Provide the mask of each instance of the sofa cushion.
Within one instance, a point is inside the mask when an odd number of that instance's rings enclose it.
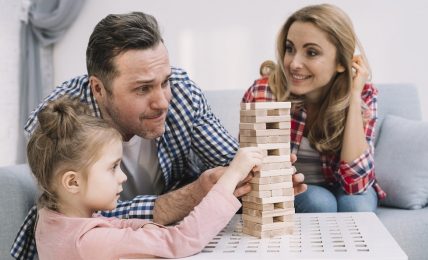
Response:
[[[419,209],[425,206],[428,201],[428,136],[428,122],[411,120],[396,116],[388,115],[383,122],[381,133],[375,151],[376,175],[379,182],[388,195],[386,199],[381,201],[381,205],[407,209]]]

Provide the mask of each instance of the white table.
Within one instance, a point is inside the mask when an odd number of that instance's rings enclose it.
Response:
[[[374,213],[362,212],[360,213],[308,213],[295,215],[295,233],[291,235],[285,235],[280,237],[268,239],[260,239],[249,236],[242,233],[242,223],[240,215],[236,215],[224,230],[211,241],[200,254],[185,258],[186,259],[241,259],[245,260],[256,259],[279,259],[283,260],[296,259],[373,259],[403,260],[408,258]]]

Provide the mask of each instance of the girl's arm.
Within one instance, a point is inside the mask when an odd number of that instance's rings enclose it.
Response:
[[[83,232],[76,244],[80,254],[83,259],[116,259],[126,257],[157,257],[176,258],[192,255],[201,251],[209,241],[224,228],[241,205],[232,192],[228,191],[221,185],[215,185],[213,188],[197,207],[177,226],[165,227],[160,227],[152,225],[146,225],[142,228],[135,230],[130,228],[97,227]]]

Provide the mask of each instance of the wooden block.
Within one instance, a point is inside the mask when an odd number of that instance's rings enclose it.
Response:
[[[290,167],[288,168],[286,168],[274,170],[261,170],[257,172],[254,172],[254,177],[263,177],[274,176],[291,175],[294,173],[294,169]]]
[[[289,122],[268,122],[266,123],[265,124],[265,129],[269,130],[276,129],[290,129],[291,127],[291,123]]]
[[[288,181],[286,182],[276,183],[264,184],[250,183],[252,190],[256,191],[267,190],[271,190],[285,188],[289,188],[293,187],[293,183]]]
[[[292,188],[282,188],[284,189],[279,189],[271,190],[271,196],[275,197],[276,196],[294,196],[294,189]],[[249,195],[251,196],[250,193]],[[290,177],[291,179],[291,176]]]
[[[290,115],[290,109],[270,109],[268,110],[267,111],[267,115],[270,116],[288,115]],[[257,111],[259,111],[258,109]]]
[[[270,178],[272,177],[253,177],[249,182],[249,183],[260,184],[269,184],[270,182]]]
[[[289,155],[281,156],[267,156],[262,159],[262,163],[268,163],[285,162],[290,162],[291,159]]]
[[[239,140],[244,143],[256,143],[260,144],[273,143],[285,143],[290,142],[290,136],[246,136],[240,135]]]
[[[289,147],[290,143],[272,143],[262,144],[254,143],[240,142],[240,147],[257,147],[264,150],[268,150],[284,149],[290,149]],[[270,152],[268,151],[267,154],[270,155],[272,155],[268,153]]]
[[[269,110],[263,109],[259,109],[255,110],[240,110],[240,116],[268,116]],[[272,114],[275,115],[280,115],[279,113],[277,114]],[[287,115],[286,113],[285,115]]]
[[[266,136],[285,135],[290,135],[290,129],[277,129],[259,130],[254,130],[246,129],[242,130],[241,128],[240,133],[240,135],[245,136]]]
[[[250,222],[246,224],[247,228],[249,226],[252,226],[255,231],[261,231],[276,230],[294,226],[294,223],[289,223],[281,221],[280,221],[278,222],[277,222],[266,224],[255,223],[253,226],[251,222]]]
[[[294,215],[295,213],[294,209],[286,209],[280,208],[268,211],[265,211],[253,209],[243,208],[243,214],[249,215],[251,216],[264,218],[269,217],[273,217],[289,215]]]
[[[244,220],[253,222],[262,224],[266,224],[273,223],[273,218],[271,217],[257,217],[245,214],[242,214],[242,219]]]
[[[274,189],[276,190],[271,190],[271,196],[275,197],[276,196],[281,196],[285,195],[283,193],[283,189]],[[250,193],[249,195],[251,196]]]
[[[287,227],[282,229],[263,231],[257,231],[253,229],[245,227],[243,227],[242,231],[245,235],[246,234],[260,238],[271,238],[288,234],[289,235],[293,234],[294,230],[294,226],[292,227]]]
[[[266,163],[261,165],[260,168],[261,171],[266,171],[282,169],[286,169],[291,167],[292,166],[291,162],[280,162],[278,163]]]
[[[242,197],[242,201],[250,202],[258,204],[264,204],[273,203],[273,204],[277,203],[290,201],[294,201],[294,196],[283,196],[264,198],[260,198],[254,197],[247,195],[246,195]],[[274,207],[275,209],[275,204]]]
[[[274,210],[274,205],[273,203],[269,204],[263,204],[255,203],[247,201],[243,201],[242,204],[243,208],[252,209],[260,210],[265,211],[269,211]]]
[[[271,191],[250,191],[250,192],[246,194],[249,196],[251,196],[259,198],[265,198],[272,197],[272,195]]]
[[[273,205],[274,209],[278,209],[280,208],[285,209],[289,209],[293,208],[294,210],[294,200],[289,200],[291,201],[286,201],[275,203],[273,203]]]
[[[290,115],[283,115],[281,116],[240,116],[240,122],[243,123],[273,123],[286,122],[290,122],[291,119]]]
[[[245,110],[264,109],[280,109],[284,108],[288,109],[291,108],[291,103],[289,102],[256,102],[254,103],[241,103],[241,110]]]
[[[281,183],[286,182],[290,183],[291,182],[292,184],[292,175],[285,175],[281,176],[270,176],[269,179],[269,183],[273,184],[274,183]]]
[[[277,156],[290,155],[291,153],[291,148],[283,148],[279,149],[269,149],[267,152],[267,156]]]
[[[268,143],[269,137],[267,136],[258,136],[260,137],[252,136],[241,136],[240,134],[239,140],[240,142],[245,143],[258,143],[256,144]]]
[[[291,182],[292,180],[292,175],[280,175],[278,176],[259,177],[253,177],[249,182],[249,183],[260,184],[272,184],[284,182]]]
[[[266,123],[240,123],[239,125],[239,129],[242,130],[266,130]]]

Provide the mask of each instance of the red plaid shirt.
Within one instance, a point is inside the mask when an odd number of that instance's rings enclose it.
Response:
[[[348,194],[358,194],[363,192],[372,185],[375,189],[380,199],[386,198],[386,194],[381,188],[375,179],[374,160],[374,131],[377,118],[377,89],[371,84],[366,84],[363,89],[362,94],[362,101],[367,105],[367,109],[363,109],[364,127],[366,137],[369,147],[367,150],[351,163],[347,163],[344,161],[340,161],[340,152],[334,155],[320,154],[322,171],[324,175],[326,182],[330,184],[339,183],[343,189]],[[277,100],[269,88],[267,76],[255,81],[253,85],[247,90],[241,102],[247,103],[256,102],[272,102]],[[292,112],[291,129],[291,152],[297,154],[304,130],[305,126],[306,113],[306,109],[303,107]]]

